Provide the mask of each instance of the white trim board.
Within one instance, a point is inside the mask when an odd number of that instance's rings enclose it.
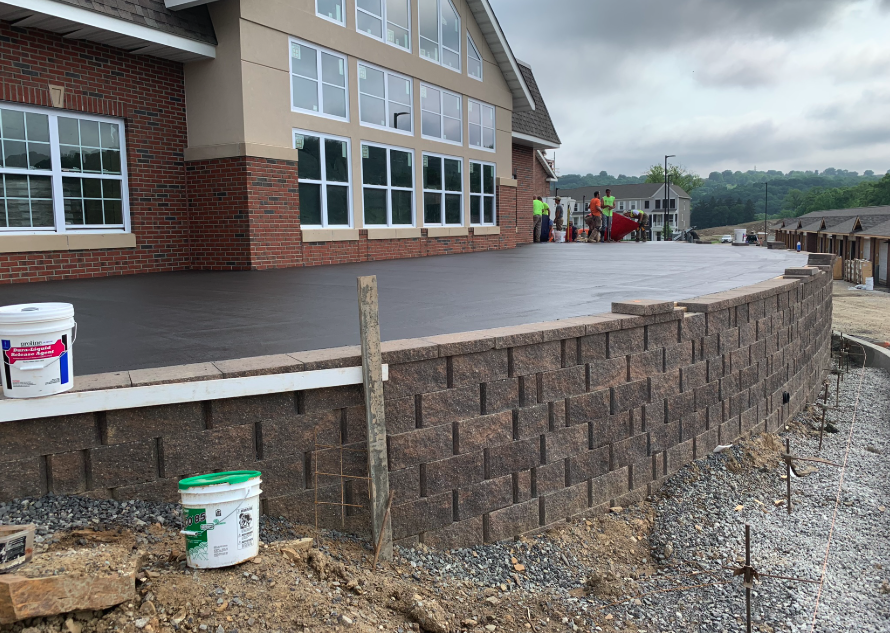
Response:
[[[30,399],[15,399],[9,398],[0,400],[0,423],[21,420],[181,403],[234,398],[359,384],[363,384],[362,367],[352,367],[257,376],[144,386],[80,392],[70,392]],[[383,364],[382,369],[383,380],[388,381],[388,364]]]
[[[53,0],[2,0],[1,4],[58,18],[103,31],[131,37],[151,43],[169,47],[206,58],[216,58],[216,46],[137,24],[111,16]],[[86,29],[77,29],[72,37],[81,37],[81,32],[87,33]]]

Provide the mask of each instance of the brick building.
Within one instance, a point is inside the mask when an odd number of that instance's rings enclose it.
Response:
[[[531,242],[531,198],[550,190],[543,152],[560,144],[530,67],[516,60],[487,0],[387,0],[376,15],[350,0],[295,0],[287,8],[259,0],[0,0],[0,282],[14,282],[191,269],[226,270],[265,269],[500,249]]]

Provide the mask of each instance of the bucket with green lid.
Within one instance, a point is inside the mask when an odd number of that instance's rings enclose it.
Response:
[[[181,480],[179,484],[183,513],[183,534],[186,540],[187,565],[193,568],[218,568],[237,564],[257,556],[259,543],[259,505],[261,473],[257,471],[230,471],[196,476]]]

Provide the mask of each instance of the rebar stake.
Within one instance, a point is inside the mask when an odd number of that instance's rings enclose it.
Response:
[[[788,514],[790,515],[792,511],[791,488],[791,459],[789,457],[785,459],[786,467],[786,489]],[[790,456],[790,441],[787,437],[785,442],[786,454]]]

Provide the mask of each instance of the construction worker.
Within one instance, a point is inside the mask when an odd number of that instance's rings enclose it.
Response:
[[[613,242],[611,230],[612,228],[612,219],[615,207],[615,197],[611,195],[611,190],[606,188],[605,196],[602,200],[602,205],[604,240],[606,242]]]
[[[554,220],[553,220],[556,231],[562,231],[564,219],[563,218],[564,212],[564,208],[561,203],[561,199],[556,196],[555,201],[556,205],[555,214]]]
[[[647,230],[649,226],[649,216],[644,211],[637,209],[632,209],[623,214],[627,217],[636,221],[640,228],[634,232],[636,242],[640,242],[642,237],[643,242],[647,241]]]
[[[541,241],[541,237],[542,219],[544,204],[539,195],[533,198],[533,242],[537,243]]]
[[[600,232],[602,225],[603,216],[602,209],[602,202],[600,198],[600,192],[596,191],[589,204],[589,208],[590,214],[585,217],[585,221],[588,227],[588,242],[600,242]]]
[[[540,241],[543,242],[549,242],[550,240],[551,227],[550,210],[549,204],[542,200],[543,205],[542,216],[541,236]]]

